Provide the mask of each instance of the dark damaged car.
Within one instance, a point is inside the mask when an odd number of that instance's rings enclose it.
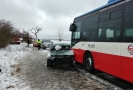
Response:
[[[72,65],[74,60],[74,54],[72,49],[71,51],[71,45],[66,43],[57,43],[55,44],[51,44],[51,46],[49,52],[47,56],[47,67],[53,67],[53,65],[65,64],[69,64]]]

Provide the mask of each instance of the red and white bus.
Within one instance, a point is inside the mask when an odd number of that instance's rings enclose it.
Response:
[[[75,56],[75,61],[79,63],[84,64],[86,68],[89,72],[91,72],[95,69],[102,71],[120,78],[133,83],[133,0],[110,0],[109,3],[101,7],[77,17],[75,17],[73,22],[70,26],[69,31],[73,32],[72,33],[71,40],[72,48],[74,52]]]

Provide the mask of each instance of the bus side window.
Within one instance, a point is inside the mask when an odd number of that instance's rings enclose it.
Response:
[[[125,17],[124,20],[125,20],[124,24],[124,28],[122,41],[125,42],[133,42],[133,14],[132,9],[133,11],[133,6],[132,5],[127,7],[126,7],[125,11],[126,9],[125,13]]]
[[[119,42],[120,40],[121,25],[122,19],[120,18],[116,19],[110,20],[109,21],[103,22],[100,23],[98,35],[100,35],[98,37],[98,41],[103,42]]]
[[[84,22],[83,37],[82,39],[88,41],[96,41],[97,39],[97,32],[98,20],[98,16],[96,15],[97,16],[92,16],[88,18],[85,19]]]
[[[133,29],[126,29],[125,31],[125,35],[123,37],[123,41],[126,42],[133,42]]]
[[[84,41],[88,41],[89,39],[89,32],[83,32],[82,39]]]
[[[101,41],[106,41],[107,40],[106,31],[107,30],[101,29],[99,31],[99,35],[98,40]]]

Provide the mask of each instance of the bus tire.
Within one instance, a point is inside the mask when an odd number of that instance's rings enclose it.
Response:
[[[94,61],[92,55],[90,53],[86,53],[84,57],[84,65],[86,69],[88,72],[93,73],[94,69]]]

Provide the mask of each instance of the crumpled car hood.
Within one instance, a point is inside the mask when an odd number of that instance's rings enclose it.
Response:
[[[54,50],[49,52],[51,53],[49,54],[54,55],[74,55],[73,50]]]
[[[53,51],[49,51],[47,55],[47,59],[49,57],[51,57],[51,55],[57,56],[55,55],[60,56],[70,55],[74,55],[74,54],[73,50],[51,50]]]

